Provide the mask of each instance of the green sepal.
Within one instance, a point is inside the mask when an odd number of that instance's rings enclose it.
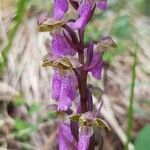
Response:
[[[107,123],[103,120],[99,118],[97,118],[96,121],[99,128],[105,128],[109,131],[111,131],[111,129]]]
[[[79,122],[79,120],[81,116],[80,114],[73,114],[69,116],[69,118],[70,120],[75,122]]]

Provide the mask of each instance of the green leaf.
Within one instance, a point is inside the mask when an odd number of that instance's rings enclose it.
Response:
[[[13,132],[12,133],[13,136],[21,139],[26,141],[31,134],[37,130],[38,126],[38,124],[32,124],[26,121],[22,120],[18,118],[16,118],[15,121],[15,127]]]
[[[18,3],[17,7],[17,11],[16,15],[14,19],[14,22],[12,23],[13,25],[11,29],[9,30],[8,35],[8,43],[6,47],[2,50],[2,54],[3,60],[4,61],[0,62],[0,73],[2,72],[7,61],[7,57],[9,53],[9,51],[13,43],[14,38],[18,30],[19,26],[22,22],[24,15],[26,11],[27,0],[19,0]]]
[[[16,118],[15,121],[15,129],[18,131],[25,129],[29,127],[30,127],[29,123],[25,121],[18,118]]]
[[[21,106],[25,104],[25,98],[23,96],[19,96],[19,98],[18,96],[14,102],[17,107]]]
[[[146,125],[138,134],[135,140],[135,149],[138,150],[150,150],[150,136],[149,138],[150,134],[150,124],[148,125]]]
[[[31,115],[39,111],[40,108],[40,104],[33,103],[30,107],[28,113],[30,115]]]
[[[47,115],[49,119],[56,119],[57,117],[57,112],[48,112]]]

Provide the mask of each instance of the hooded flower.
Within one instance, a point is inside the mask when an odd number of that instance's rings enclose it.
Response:
[[[71,107],[72,103],[72,102],[75,98],[77,93],[77,80],[75,75],[73,71],[62,74],[57,70],[54,71],[52,86],[52,98],[58,101],[58,110],[65,111],[69,108]]]
[[[103,120],[99,118],[97,118],[96,114],[92,112],[88,111],[83,114],[73,114],[69,116],[71,117],[69,117],[71,121],[78,122],[80,127],[79,130],[79,137],[78,146],[78,150],[88,150],[89,148],[90,139],[92,136],[94,132],[94,128],[96,127],[103,128],[107,129],[109,131],[111,130],[108,124]]]

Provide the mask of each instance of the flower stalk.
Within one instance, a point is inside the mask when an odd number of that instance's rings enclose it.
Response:
[[[79,150],[94,150],[95,142],[95,138],[94,131],[96,127],[108,129],[106,130],[110,130],[109,125],[103,120],[98,117],[102,104],[101,104],[99,110],[94,109],[92,94],[93,96],[95,92],[101,92],[101,89],[88,84],[87,78],[90,72],[95,79],[100,80],[103,66],[103,62],[102,57],[106,49],[112,48],[116,46],[113,40],[109,37],[104,37],[97,41],[92,41],[86,45],[84,43],[84,33],[85,29],[92,17],[94,13],[96,8],[100,8],[101,10],[105,10],[107,5],[107,0],[54,0],[54,11],[52,19],[46,15],[42,15],[38,19],[39,31],[44,32],[50,32],[52,39],[49,54],[44,57],[42,67],[52,67],[54,71],[52,82],[52,97],[56,103],[51,105],[50,110],[56,112],[57,116],[58,128],[58,136],[59,150],[68,150],[72,149]],[[76,12],[77,17],[74,21],[71,17],[66,21],[64,16],[67,12],[69,8],[69,3],[72,5]],[[101,94],[98,98],[99,99],[101,98]]]

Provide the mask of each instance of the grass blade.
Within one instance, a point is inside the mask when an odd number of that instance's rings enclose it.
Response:
[[[13,28],[9,30],[8,35],[8,42],[7,46],[3,49],[2,54],[3,61],[1,62],[0,63],[0,72],[1,74],[3,70],[5,65],[7,62],[7,57],[10,49],[13,43],[13,40],[15,36],[19,26],[21,23],[23,19],[23,17],[25,13],[27,0],[19,0],[18,2],[16,15],[14,19],[14,24]]]
[[[131,140],[132,128],[133,112],[133,108],[134,92],[135,87],[136,73],[137,57],[137,43],[136,43],[134,55],[134,59],[132,67],[131,83],[130,90],[129,104],[127,118],[127,134],[126,132],[127,137],[127,141],[125,146],[125,150],[128,150],[129,148],[129,143]]]

